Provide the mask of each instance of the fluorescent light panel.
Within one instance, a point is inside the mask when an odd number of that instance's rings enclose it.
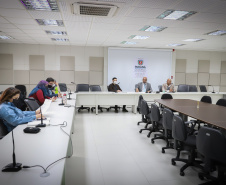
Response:
[[[145,31],[156,32],[160,32],[167,28],[168,27],[158,26],[147,26],[149,25],[145,26],[138,31]]]
[[[70,39],[60,38],[50,38],[54,41],[59,41],[68,42],[69,40]]]
[[[179,44],[173,43],[175,44],[168,44],[167,46],[177,47],[178,46],[182,46],[186,44]]]
[[[162,14],[157,17],[158,19],[162,19],[177,20],[183,20],[191,16],[192,15],[193,15],[198,12],[192,11],[188,11],[172,10],[166,10],[166,11],[162,13]]]
[[[51,31],[47,30],[45,31],[47,34],[56,35],[67,35],[67,32],[63,31]]]
[[[0,39],[6,40],[10,39],[14,39],[12,37],[4,35],[0,35]]]
[[[204,40],[205,39],[185,39],[187,40],[182,40],[185,41],[192,42],[196,42]]]
[[[36,21],[40,24],[38,25],[51,26],[64,26],[64,24],[62,20],[55,20],[41,19],[36,19]]]
[[[59,11],[59,10],[56,0],[20,0],[22,4],[27,8],[25,9],[32,10],[37,10],[52,11]]]
[[[122,44],[135,45],[137,43],[135,42],[128,41],[124,41],[120,43]]]
[[[205,35],[220,36],[221,36],[226,34],[226,30],[215,30],[217,31],[210,32]]]
[[[149,38],[151,36],[144,36],[136,35],[132,35],[128,38],[131,39],[139,39],[143,40]]]

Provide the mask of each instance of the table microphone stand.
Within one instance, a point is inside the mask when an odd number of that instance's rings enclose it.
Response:
[[[21,170],[22,168],[21,166],[23,165],[20,163],[16,163],[15,147],[14,140],[13,131],[12,129],[12,134],[13,148],[13,163],[11,163],[9,164],[4,167],[3,166],[2,172],[17,172]]]
[[[63,103],[63,95],[62,98],[62,103],[58,104],[61,106],[66,104]]]
[[[40,106],[41,120],[41,124],[36,125],[36,127],[46,127],[46,124],[43,124],[43,120],[42,113],[41,106]]]

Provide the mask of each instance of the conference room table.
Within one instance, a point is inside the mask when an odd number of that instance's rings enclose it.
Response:
[[[136,114],[136,108],[138,104],[138,100],[140,95],[142,95],[145,100],[154,102],[155,99],[160,99],[161,97],[164,93],[153,93],[131,92],[122,92],[118,93],[110,92],[79,92],[77,93],[76,94],[76,106],[79,107],[83,105],[84,106],[96,107],[96,114],[98,114],[98,105],[103,106],[121,105],[132,106],[132,112]],[[215,104],[219,98],[226,98],[226,92],[215,93],[207,92],[177,92],[175,93],[170,93],[173,97],[173,99],[186,99],[199,100],[204,96],[211,96],[212,100],[212,103]]]
[[[16,163],[22,163],[22,166],[27,165],[27,166],[40,165],[46,168],[50,164],[55,161],[63,157],[67,156],[71,154],[71,145],[69,136],[66,134],[67,132],[70,136],[74,129],[74,124],[75,108],[76,102],[75,95],[72,95],[73,100],[67,100],[67,104],[72,106],[68,107],[60,106],[58,105],[62,102],[60,98],[55,101],[51,103],[50,107],[44,116],[50,119],[50,124],[53,125],[63,124],[64,120],[67,122],[67,126],[61,128],[66,132],[65,134],[59,126],[50,126],[42,127],[40,132],[36,134],[26,134],[22,130],[28,126],[25,124],[17,126],[13,131],[15,143]],[[58,185],[65,184],[65,176],[64,172],[65,168],[65,164],[66,158],[49,167],[47,172],[51,175],[47,177],[40,177],[40,174],[43,173],[43,169],[39,167],[24,169],[18,172],[4,172],[0,171],[0,185]],[[1,169],[8,164],[12,162],[12,151],[13,153],[12,135],[10,131],[0,142],[0,167]]]
[[[156,99],[155,102],[157,102],[162,105],[183,115],[183,120],[184,118],[185,122],[188,116],[201,121],[202,122],[218,127],[222,129],[226,129],[226,107],[202,102],[199,102],[195,100],[183,99]]]

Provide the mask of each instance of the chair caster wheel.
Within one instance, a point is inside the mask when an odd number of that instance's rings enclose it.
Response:
[[[154,140],[151,140],[151,143],[154,144],[155,143]]]
[[[93,109],[90,110],[93,112]]]
[[[162,153],[165,153],[165,151],[166,150],[162,149]]]
[[[139,122],[136,124],[139,125]]]
[[[140,130],[139,133],[142,133],[142,130]]]
[[[184,172],[180,172],[180,175],[183,176],[186,174]]]
[[[198,176],[200,180],[204,180],[204,176],[203,175],[199,173]]]
[[[110,109],[108,107],[107,109],[108,113]]]
[[[177,162],[173,161],[170,163],[174,166],[177,164],[175,163]]]

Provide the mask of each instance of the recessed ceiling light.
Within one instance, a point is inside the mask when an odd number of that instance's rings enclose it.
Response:
[[[46,30],[45,32],[48,34],[55,35],[67,35],[67,32],[63,31],[50,31]]]
[[[182,40],[185,41],[192,42],[196,42],[204,40],[205,39],[185,39],[187,40]]]
[[[120,43],[123,44],[133,45],[138,44],[136,42],[124,41]]]
[[[139,39],[143,40],[149,38],[151,36],[144,36],[136,35],[132,35],[128,38],[131,39]]]
[[[52,11],[59,11],[59,10],[56,0],[20,0],[23,5],[29,10],[37,10]]]
[[[168,27],[158,26],[144,26],[143,28],[138,31],[145,31],[156,32],[160,32]]]
[[[215,30],[217,31],[210,32],[205,35],[208,35],[218,36],[225,35],[226,34],[226,30]]]
[[[198,12],[192,11],[187,11],[171,10],[167,10],[157,17],[159,19],[163,19],[178,20],[183,20],[187,18],[196,13]]]
[[[169,44],[166,46],[171,46],[175,47],[178,46],[182,46],[186,44],[177,44],[173,43],[175,44]]]
[[[37,22],[41,25],[49,26],[47,25],[52,26],[64,26],[63,21],[61,20],[54,20],[40,19],[36,19]]]
[[[14,39],[12,37],[4,35],[0,35],[0,39],[6,40],[9,39]]]
[[[65,42],[69,41],[69,39],[61,38],[50,38],[54,41],[61,41]]]

